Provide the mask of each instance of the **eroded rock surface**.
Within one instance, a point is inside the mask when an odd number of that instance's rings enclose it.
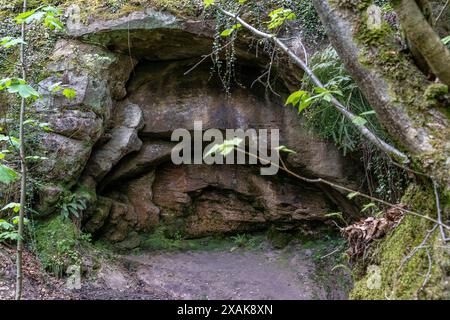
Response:
[[[118,106],[116,110],[115,109],[114,127],[110,132],[111,139],[94,151],[88,163],[84,174],[91,177],[98,182],[126,155],[130,153],[141,149],[142,143],[138,136],[138,131],[144,126],[143,122],[142,111],[138,105],[125,103]]]
[[[102,48],[86,44],[73,40],[60,40],[57,44],[54,53],[48,66],[48,70],[57,75],[43,80],[39,85],[40,92],[44,97],[37,107],[38,111],[49,124],[53,132],[43,133],[41,149],[48,159],[35,169],[45,174],[46,179],[53,184],[59,184],[69,187],[75,184],[90,157],[92,147],[104,132],[114,106],[114,99],[120,99],[126,94],[125,87],[125,82],[134,66],[135,60],[108,51]],[[72,99],[68,99],[60,93],[54,93],[49,90],[49,86],[60,83],[63,88],[70,88],[76,91],[76,96]]]
[[[301,119],[294,110],[283,106],[283,101],[254,81],[261,73],[266,58],[255,59],[241,43],[236,44],[236,53],[243,63],[235,64],[236,83],[232,84],[231,95],[225,93],[223,81],[211,73],[211,64],[197,64],[199,57],[211,51],[212,29],[207,23],[196,21],[183,21],[171,15],[150,10],[131,14],[117,19],[93,22],[82,26],[69,25],[69,33],[80,40],[60,40],[48,69],[57,75],[42,81],[41,89],[58,82],[77,91],[76,98],[69,100],[60,94],[55,96],[42,89],[44,103],[39,107],[54,131],[45,134],[42,146],[49,158],[40,168],[49,178],[49,184],[42,191],[41,206],[45,212],[59,201],[58,194],[65,188],[87,196],[89,207],[83,214],[84,229],[98,237],[102,237],[125,249],[140,245],[140,236],[161,227],[170,233],[190,237],[251,231],[274,226],[282,230],[301,228],[326,222],[326,213],[337,208],[345,212],[351,206],[341,194],[316,185],[308,185],[283,175],[261,177],[257,166],[235,165],[171,165],[170,154],[176,143],[170,141],[171,133],[178,128],[193,130],[194,121],[202,121],[203,129],[280,129],[280,143],[298,152],[286,158],[288,165],[303,175],[324,178],[357,189],[360,185],[360,169],[356,162],[343,156],[331,142],[320,139],[305,128]],[[297,77],[284,70],[280,82],[274,87],[283,98],[290,91],[284,85]]]
[[[178,227],[188,236],[195,237],[215,234],[256,230],[265,227],[273,223],[290,228],[301,225],[304,221],[325,220],[325,214],[330,208],[327,198],[318,190],[285,180],[269,179],[261,177],[256,170],[242,166],[217,166],[199,165],[178,167],[170,165],[158,170],[153,188],[154,192],[154,201],[161,209],[161,215],[168,224],[173,223],[178,224],[183,223]]]

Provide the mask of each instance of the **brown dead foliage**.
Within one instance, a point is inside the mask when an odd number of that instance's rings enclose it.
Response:
[[[24,278],[23,287],[23,299],[71,299],[70,293],[65,290],[65,285],[63,279],[58,279],[48,274],[44,271],[38,258],[31,252],[25,249],[23,253],[23,272]],[[0,300],[5,300],[14,299],[15,287],[16,265],[15,266],[16,251],[14,247],[0,243]]]
[[[351,258],[356,258],[361,256],[365,252],[372,241],[382,237],[390,230],[397,226],[404,214],[401,209],[407,207],[401,203],[398,206],[388,209],[381,218],[370,217],[366,218],[344,228],[341,231],[343,235],[346,239],[349,246],[347,253]]]

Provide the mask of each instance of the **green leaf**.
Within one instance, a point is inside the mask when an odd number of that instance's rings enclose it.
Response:
[[[347,221],[346,220],[343,216],[342,212],[333,212],[331,213],[325,214],[326,217],[333,218],[337,218],[339,219],[347,225]]]
[[[14,213],[16,213],[20,211],[20,203],[12,202],[4,206],[1,210],[2,211],[9,210],[7,209],[12,209]]]
[[[21,38],[15,38],[7,36],[0,39],[0,45],[6,48],[9,48],[15,46],[19,44],[26,44],[26,42]]]
[[[21,148],[20,147],[20,140],[18,138],[11,136],[10,135],[9,140],[10,144],[16,148],[17,149]]]
[[[323,99],[327,102],[331,102],[332,98],[332,95],[328,93],[326,93],[325,95],[324,93]]]
[[[223,33],[219,34],[223,37],[226,37],[232,34],[234,30],[232,29],[227,29],[221,32]]]
[[[274,29],[279,27],[283,25],[286,20],[292,20],[296,19],[296,15],[293,13],[291,9],[289,9],[279,8],[269,13],[269,17],[272,19],[268,22],[268,29]]]
[[[206,157],[213,155],[218,152],[220,145],[221,144],[217,144],[215,145],[209,150],[208,151],[204,156],[204,158],[208,158]]]
[[[12,78],[2,78],[0,81],[0,90],[3,90],[8,87],[12,84],[13,80]]]
[[[306,108],[312,104],[316,97],[310,97],[309,93],[305,91],[301,90],[300,90],[291,94],[288,98],[285,103],[285,105],[291,104],[295,107],[297,104],[298,106],[298,112],[299,114]]]
[[[227,37],[231,35],[234,31],[242,27],[242,25],[240,24],[236,24],[231,27],[231,28],[224,30],[221,34],[222,37]]]
[[[371,111],[367,111],[359,114],[361,115],[359,116],[362,116],[376,114],[374,110],[369,110]]]
[[[14,226],[10,223],[3,219],[0,219],[0,229],[3,230],[14,230]]]
[[[287,99],[285,103],[285,105],[287,105],[291,104],[294,106],[295,106],[299,103],[303,96],[308,95],[308,94],[306,91],[300,90],[299,91],[293,92]]]
[[[358,126],[364,126],[367,122],[367,120],[362,117],[358,116],[356,116],[352,119],[352,123]]]
[[[48,159],[47,157],[35,156],[28,156],[24,159],[29,160],[44,160]]]
[[[58,83],[54,83],[48,86],[47,88],[50,92],[54,93],[61,90],[61,82],[56,82]]]
[[[58,30],[63,30],[64,28],[64,27],[61,21],[57,18],[51,15],[47,15],[44,19],[44,25],[53,30],[57,29]]]
[[[38,92],[33,88],[27,84],[11,84],[8,88],[8,92],[11,93],[17,93],[23,98],[38,97],[40,96]]]
[[[28,125],[35,126],[37,125],[37,121],[34,119],[28,119],[24,121],[23,124],[24,125]]]
[[[45,12],[33,10],[35,11],[30,15],[28,16],[24,19],[17,19],[16,17],[16,22],[20,24],[20,23],[24,23],[28,24],[42,20],[42,18],[44,18],[46,14]]]
[[[207,8],[212,5],[215,4],[215,0],[204,0],[205,9],[206,8]]]
[[[62,93],[67,99],[74,99],[76,96],[76,92],[75,90],[70,88],[67,88],[63,90]]]
[[[225,140],[224,143],[215,145],[205,154],[204,158],[218,152],[223,155],[225,156],[234,150],[234,148],[238,146],[242,143],[243,139],[236,137],[230,140]]]
[[[8,184],[14,181],[18,178],[18,176],[17,172],[5,165],[1,164],[0,165],[0,182],[6,184]]]
[[[234,150],[234,146],[232,145],[223,145],[218,149],[220,149],[220,153],[225,156],[232,152]]]
[[[447,36],[441,39],[441,40],[444,44],[445,45],[449,44],[450,42],[450,35],[448,36]]]
[[[348,199],[352,199],[360,194],[359,192],[352,192],[348,194],[347,197]]]
[[[58,17],[63,12],[59,9],[51,6],[45,6],[47,7],[42,7],[19,14],[15,19],[16,23],[20,24],[24,23],[29,24],[33,22],[43,21],[44,25],[52,30],[62,30],[64,27],[62,23]]]
[[[375,203],[371,202],[372,203],[369,203],[363,206],[362,210],[360,211],[363,212],[364,212],[368,210],[369,208],[376,207]]]
[[[16,148],[19,148],[20,144],[20,140],[18,138],[11,136],[6,136],[2,134],[0,134],[0,142],[2,141],[7,142],[11,145]],[[1,152],[6,152],[4,151],[3,151]]]
[[[305,99],[303,100],[302,100],[298,107],[298,114],[299,114],[310,105],[312,104],[313,100],[309,99]]]
[[[280,146],[275,149],[281,152],[296,154],[296,152],[295,151],[290,149],[283,145]]]
[[[39,127],[45,131],[48,132],[52,132],[53,130],[50,126],[50,124],[48,123],[39,123]]]
[[[26,21],[24,20],[32,16],[36,11],[37,10],[32,10],[25,12],[21,13],[15,17],[15,21],[18,23],[21,23]]]

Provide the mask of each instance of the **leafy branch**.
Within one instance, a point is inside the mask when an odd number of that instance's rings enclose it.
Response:
[[[267,33],[257,29],[242,19],[238,14],[230,12],[224,9],[214,0],[205,0],[204,2],[206,7],[214,6],[218,11],[234,20],[252,33],[257,36],[271,41],[284,52],[302,69],[303,69],[317,87],[325,89],[326,88],[313,72],[299,56],[298,56],[280,39],[276,35]],[[381,139],[357,119],[359,116],[354,114],[350,111],[332,95],[330,97],[330,103],[342,114],[353,123],[360,133],[381,150],[398,161],[405,164],[410,162],[406,154]]]
[[[206,157],[219,152],[221,155],[226,156],[234,150],[245,154],[256,159],[262,163],[267,163],[281,170],[298,179],[308,183],[318,184],[322,183],[330,186],[338,190],[344,191],[348,193],[347,197],[351,199],[355,197],[362,197],[377,203],[379,203],[389,207],[395,208],[403,212],[432,222],[450,231],[450,226],[447,225],[440,221],[423,214],[403,208],[397,204],[392,203],[350,188],[344,186],[322,178],[308,178],[300,175],[289,169],[285,164],[281,157],[279,158],[281,162],[281,166],[277,163],[275,163],[267,159],[264,159],[257,155],[249,152],[239,147],[244,140],[240,138],[235,138],[231,140],[226,140],[221,144],[214,145],[204,157]],[[291,153],[296,152],[284,146],[280,146],[276,151],[286,152]],[[374,206],[374,204],[368,203],[363,210],[366,210]]]

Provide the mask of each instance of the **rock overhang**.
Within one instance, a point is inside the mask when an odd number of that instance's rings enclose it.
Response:
[[[204,120],[204,129],[251,128],[282,128],[282,143],[296,150],[299,155],[288,157],[288,163],[307,175],[325,178],[353,187],[359,184],[357,166],[342,155],[332,143],[318,138],[304,127],[301,120],[293,110],[283,107],[280,100],[266,95],[263,87],[251,89],[253,80],[267,62],[266,57],[255,58],[247,49],[248,42],[238,43],[237,55],[240,59],[236,66],[238,75],[246,79],[246,88],[235,87],[231,96],[227,96],[220,81],[211,81],[210,64],[197,65],[198,60],[211,52],[214,33],[207,21],[182,21],[173,15],[151,11],[133,13],[115,20],[97,21],[79,28],[69,25],[69,34],[78,40],[63,40],[54,52],[63,63],[52,65],[62,74],[68,74],[69,85],[76,85],[78,77],[86,76],[98,80],[103,90],[82,90],[84,96],[67,111],[63,103],[56,105],[57,115],[66,119],[58,119],[58,132],[52,134],[63,140],[70,139],[71,126],[79,120],[73,118],[91,104],[101,109],[97,116],[101,123],[94,136],[85,128],[76,134],[83,139],[77,144],[87,156],[80,160],[75,157],[57,160],[65,165],[73,159],[76,172],[62,181],[78,178],[84,168],[78,183],[89,187],[96,196],[92,201],[92,209],[83,216],[90,231],[114,242],[122,242],[135,233],[152,231],[161,221],[168,226],[179,226],[187,236],[200,236],[212,233],[250,231],[274,224],[297,227],[308,221],[327,221],[324,214],[346,198],[334,192],[334,198],[339,197],[338,201],[330,201],[329,192],[325,194],[320,186],[308,186],[285,177],[265,179],[247,169],[232,169],[219,166],[209,167],[176,168],[170,165],[170,151],[173,145],[169,140],[171,132],[177,128],[191,129],[195,120]],[[128,107],[141,110],[142,123],[129,127],[127,117],[121,116]],[[170,176],[178,178],[170,197],[163,197],[170,189]],[[248,185],[244,180],[254,181],[249,192],[241,190],[239,185]],[[212,180],[227,179],[236,176],[234,185]],[[80,55],[82,63],[69,63],[75,54]],[[198,188],[191,186],[203,179]],[[189,184],[191,189],[183,190]],[[195,178],[196,171],[201,177]]]

